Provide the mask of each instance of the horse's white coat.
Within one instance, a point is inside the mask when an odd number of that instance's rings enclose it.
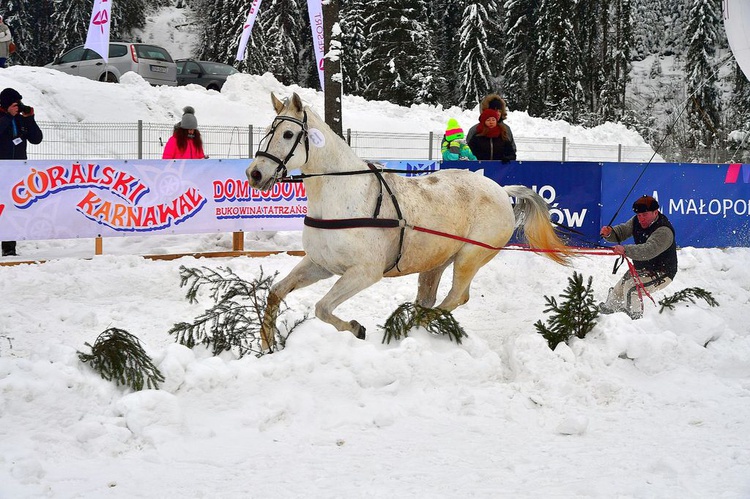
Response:
[[[400,259],[398,259],[400,228],[384,228],[319,229],[305,226],[303,233],[303,245],[306,255],[290,274],[275,285],[269,295],[264,326],[264,338],[272,338],[279,302],[292,290],[306,286],[335,274],[341,276],[330,290],[316,305],[316,316],[340,330],[348,330],[363,338],[365,330],[355,321],[343,321],[331,313],[338,305],[383,278],[416,273],[420,274],[416,303],[426,307],[434,307],[438,285],[444,269],[452,263],[454,267],[452,288],[438,307],[450,311],[469,300],[469,286],[478,269],[494,257],[498,251],[448,238],[406,229]],[[395,197],[407,227],[422,227],[447,233],[498,247],[504,246],[513,234],[516,218],[509,194],[516,196],[525,213],[523,225],[532,247],[565,251],[564,244],[557,238],[549,221],[547,207],[540,196],[524,186],[501,186],[480,174],[461,170],[443,170],[426,176],[408,178],[394,174],[382,174]],[[304,175],[368,170],[367,164],[311,110],[295,94],[284,104],[271,95],[278,116],[289,116],[306,123],[307,130],[298,122],[276,119],[274,135],[264,141],[265,152],[283,160],[300,139],[286,165],[288,169],[300,169]],[[372,218],[375,212],[379,193],[383,193],[379,218],[398,219],[395,205],[375,175],[370,173],[350,176],[320,176],[304,179],[308,201],[308,216],[319,219]],[[280,163],[264,156],[257,156],[246,171],[251,186],[263,190],[271,188],[280,175]],[[323,147],[305,146],[305,136]],[[309,129],[321,134],[324,138],[310,136]],[[548,255],[560,262],[561,257],[555,253]]]

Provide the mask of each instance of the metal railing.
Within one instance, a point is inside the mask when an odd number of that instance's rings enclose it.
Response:
[[[84,123],[39,121],[45,137],[42,143],[28,148],[28,159],[160,159],[167,139],[172,135],[173,124],[139,122],[132,123]],[[624,146],[620,144],[579,144],[571,142],[566,138],[536,138],[515,136],[519,160],[538,161],[642,162],[650,160],[654,150],[647,146],[640,147]],[[355,131],[347,129],[344,136],[357,155],[365,159],[390,160],[435,160],[441,158],[440,151],[442,132],[402,133]],[[252,158],[265,132],[265,127],[246,125],[242,126],[204,126],[200,128],[206,154],[212,158],[223,159]]]

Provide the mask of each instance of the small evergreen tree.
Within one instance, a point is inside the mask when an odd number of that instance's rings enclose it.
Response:
[[[594,300],[592,285],[593,278],[589,277],[587,284],[584,288],[582,274],[574,272],[572,278],[568,278],[568,286],[560,296],[564,299],[559,305],[554,297],[544,296],[547,306],[543,313],[554,312],[548,321],[548,325],[543,324],[541,320],[537,321],[534,325],[538,333],[546,339],[550,348],[554,350],[559,343],[563,342],[567,343],[571,337],[584,338],[586,334],[594,328],[599,312]]]

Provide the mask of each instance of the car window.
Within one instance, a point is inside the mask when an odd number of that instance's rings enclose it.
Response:
[[[185,65],[185,62],[178,62],[176,63],[177,67],[177,74],[179,75],[183,74]]]
[[[83,46],[75,48],[64,54],[60,59],[60,63],[70,63],[80,61],[83,59],[83,55],[85,50]]]
[[[126,45],[114,44],[110,44],[109,51],[109,58],[113,58],[126,56],[128,53],[128,49]]]
[[[217,63],[203,62],[203,66],[207,73],[217,75],[230,75],[240,72],[235,68],[226,64]]]
[[[202,73],[200,66],[194,62],[187,62],[185,65],[185,73],[188,74],[193,73],[198,74]]]
[[[89,60],[102,59],[101,55],[100,55],[96,52],[90,49],[86,49],[84,55],[84,60]]]
[[[172,58],[166,50],[160,47],[148,45],[144,45],[135,45],[137,54],[139,58],[150,59],[160,61],[169,62],[173,62]]]

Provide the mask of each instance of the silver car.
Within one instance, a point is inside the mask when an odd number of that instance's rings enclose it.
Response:
[[[45,66],[69,74],[105,82],[119,82],[122,75],[128,71],[132,71],[142,76],[145,80],[153,85],[177,85],[176,72],[176,65],[166,49],[153,45],[139,43],[117,42],[111,42],[109,46],[109,53],[108,62],[104,62],[100,55],[82,45],[75,47]]]

